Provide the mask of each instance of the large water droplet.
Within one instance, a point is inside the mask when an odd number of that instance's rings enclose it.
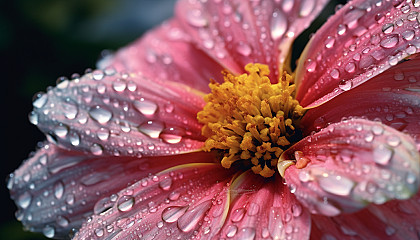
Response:
[[[199,222],[203,219],[205,214],[209,209],[212,205],[211,200],[207,200],[199,204],[199,205],[192,209],[186,212],[184,215],[180,217],[177,224],[179,229],[184,232],[189,232],[196,228]]]
[[[92,154],[97,155],[101,155],[103,152],[103,147],[101,145],[94,143],[96,144],[93,144],[90,148],[90,152],[91,150]]]
[[[103,124],[107,123],[112,117],[112,113],[104,108],[99,106],[94,106],[96,107],[92,107],[89,111],[89,116],[90,114],[91,118],[100,123]]]
[[[137,100],[136,99],[133,103],[134,107],[141,113],[146,116],[151,116],[155,114],[157,110],[158,106],[157,104],[151,101],[146,100],[142,98],[143,99]]]
[[[37,114],[35,111],[31,111],[29,115],[28,116],[29,120],[33,125],[37,125],[39,122],[38,112]]]
[[[164,190],[166,191],[170,189],[172,184],[172,179],[168,177],[166,178],[165,178],[159,182],[159,187]]]
[[[31,194],[29,192],[25,192],[19,196],[17,200],[17,202],[18,206],[24,209],[25,209],[31,204],[32,198]]]
[[[237,226],[233,225],[229,225],[231,226],[228,226],[228,228],[226,232],[226,236],[229,238],[233,238],[237,232],[238,229]]]
[[[339,87],[340,89],[344,91],[347,91],[351,89],[352,88],[353,82],[350,80],[342,80],[341,82],[340,80]]]
[[[242,220],[245,214],[246,210],[244,208],[240,208],[235,210],[232,212],[231,218],[232,222],[238,222]]]
[[[57,182],[54,186],[54,195],[57,199],[61,199],[64,193],[64,186],[62,182],[61,181]]]
[[[117,209],[123,212],[129,211],[133,208],[135,201],[134,197],[130,195],[124,195],[118,200]]]
[[[301,2],[299,14],[301,17],[305,17],[312,13],[313,10],[315,6],[316,1],[310,0],[305,0],[301,1]]]
[[[41,92],[34,95],[33,107],[34,106],[36,108],[41,108],[47,103],[48,99],[48,98],[47,94]]]
[[[182,129],[178,128],[165,128],[160,135],[160,138],[166,142],[171,144],[175,144],[180,142],[182,139],[182,137],[185,133],[186,132]]]
[[[66,217],[60,216],[58,216],[56,222],[59,226],[63,227],[67,227],[69,225],[69,221]]]
[[[251,240],[255,239],[256,232],[254,228],[247,227],[240,230],[239,231],[237,234],[237,238],[243,240]]]
[[[67,136],[68,132],[68,128],[67,126],[63,124],[60,124],[54,128],[54,131],[55,135],[61,138],[63,138]]]
[[[43,234],[48,238],[53,238],[55,234],[55,230],[54,227],[48,225],[46,226],[42,229]]]
[[[387,165],[391,159],[393,155],[393,150],[383,145],[380,145],[374,149],[373,152],[373,160],[377,163],[381,165]]]
[[[164,124],[162,122],[156,121],[147,121],[139,126],[138,129],[143,133],[152,138],[158,138],[160,134],[164,128]]]
[[[384,48],[392,48],[396,46],[398,44],[399,40],[399,35],[397,34],[391,34],[393,35],[388,35],[383,38],[380,43],[380,46]]]
[[[355,183],[349,179],[343,176],[336,175],[332,174],[324,173],[322,175],[318,177],[318,182],[320,187],[325,191],[336,195],[345,196],[349,195]]]
[[[382,27],[382,29],[383,33],[384,33],[388,34],[393,32],[394,28],[394,24],[390,23],[386,23],[388,24],[384,24]]]
[[[273,12],[272,16],[270,29],[271,31],[271,36],[273,40],[277,40],[281,38],[286,31],[288,26],[287,18],[285,16],[282,12],[277,10],[278,11]]]
[[[97,134],[96,132],[98,138],[103,141],[105,141],[109,138],[110,134],[110,131],[109,130],[104,128],[100,128],[97,132]]]
[[[188,206],[172,206],[163,210],[162,215],[162,220],[168,223],[172,223],[177,221],[186,211],[188,208]]]
[[[249,56],[252,52],[251,46],[247,43],[241,41],[237,44],[236,49],[238,52],[239,53],[244,56]]]
[[[111,209],[114,203],[111,201],[109,197],[107,197],[100,199],[94,206],[94,210],[93,208],[94,214],[95,214],[99,215],[104,213],[110,209]]]
[[[195,27],[204,27],[208,25],[208,21],[206,17],[204,16],[202,11],[197,9],[194,9],[187,12],[187,19],[188,23]]]

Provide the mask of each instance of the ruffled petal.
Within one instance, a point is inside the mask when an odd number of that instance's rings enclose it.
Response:
[[[377,240],[386,239],[402,240],[409,239],[417,239],[420,228],[420,221],[418,217],[420,213],[419,193],[411,199],[402,201],[398,200],[391,201],[381,205],[377,205],[373,204],[362,210],[353,214],[343,214],[336,217],[328,217],[317,215],[312,215],[313,225],[312,223],[311,239],[320,239],[328,237],[338,239],[373,239]]]
[[[118,70],[127,72],[140,73],[151,79],[163,81],[171,81],[183,84],[203,92],[209,92],[208,84],[211,78],[222,82],[223,78],[221,72],[224,68],[218,63],[212,59],[204,52],[193,44],[191,37],[183,30],[178,21],[173,20],[167,22],[146,34],[134,43],[121,49],[113,55],[99,62],[98,66],[101,68],[112,66]]]
[[[419,69],[420,63],[420,56],[416,56],[415,58],[404,62],[384,72],[358,87],[353,89],[338,96],[332,100],[306,112],[302,120],[302,124],[304,127],[305,134],[309,135],[312,131],[316,131],[327,126],[328,124],[341,121],[341,119],[351,117],[363,117],[372,120],[379,120],[383,123],[408,134],[416,141],[418,150],[420,150],[420,73]]]
[[[31,114],[30,120],[49,136],[50,141],[67,148],[81,150],[97,155],[133,156],[170,155],[186,152],[195,151],[202,146],[201,126],[196,119],[196,113],[202,109],[204,101],[200,93],[188,87],[172,82],[161,82],[155,79],[146,79],[143,75],[116,73],[112,68],[104,71],[96,70],[76,80],[63,82],[34,101],[34,110]]]
[[[304,52],[298,65],[296,79],[298,86],[297,98],[303,107],[311,107],[319,105],[333,98],[349,89],[356,87],[401,61],[406,57],[419,52],[420,44],[418,23],[420,16],[418,15],[419,5],[413,1],[395,1],[358,0],[349,2],[325,23],[310,41]]]
[[[243,0],[227,1],[222,0],[212,1],[196,1],[182,0],[177,3],[176,18],[182,22],[184,28],[198,47],[204,51],[223,66],[235,73],[242,73],[246,64],[254,62],[266,64],[270,67],[272,81],[277,81],[290,50],[292,41],[307,27],[323,8],[327,1],[321,0],[292,1],[288,0],[278,1],[261,1]]]
[[[18,207],[17,217],[29,231],[42,232],[49,237],[66,237],[73,228],[78,229],[89,215],[103,211],[111,207],[106,201],[117,198],[116,193],[125,188],[129,183],[133,183],[141,179],[143,184],[153,181],[149,177],[163,170],[181,164],[196,162],[212,162],[214,158],[212,154],[201,152],[163,157],[145,157],[141,158],[131,157],[97,156],[81,152],[65,150],[53,144],[46,144],[31,157],[18,169],[11,175],[8,186],[10,190],[12,199],[14,199]]]
[[[379,123],[360,119],[353,119],[331,125],[317,133],[304,139],[293,146],[282,155],[280,159],[296,159],[297,163],[305,163],[290,166],[285,173],[286,182],[299,201],[307,207],[314,213],[330,216],[357,211],[369,203],[381,204],[394,199],[408,199],[418,191],[420,172],[420,155],[412,138],[394,129]],[[301,169],[296,168],[300,165]]]
[[[212,164],[193,164],[178,166],[149,177],[146,184],[140,181],[119,192],[115,202],[108,202],[112,207],[100,213],[94,215],[85,223],[80,231],[76,234],[75,239],[97,239],[101,238],[126,239],[162,239],[169,238],[173,239],[208,238],[221,227],[226,217],[229,206],[229,184],[232,178],[232,172],[222,168],[219,164]]]
[[[230,190],[232,197],[232,202],[227,219],[222,230],[220,231],[218,239],[308,239],[311,227],[310,214],[298,202],[295,197],[286,187],[279,176],[274,179],[264,179],[250,171],[248,171],[237,178],[232,184]]]

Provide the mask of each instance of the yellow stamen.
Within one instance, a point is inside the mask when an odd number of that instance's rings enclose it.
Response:
[[[207,139],[203,148],[204,151],[219,150],[222,154],[221,165],[229,169],[233,164],[251,169],[255,173],[265,177],[270,177],[274,174],[278,160],[283,151],[300,139],[300,120],[303,116],[305,111],[294,98],[295,94],[295,86],[290,75],[284,72],[277,84],[271,84],[269,77],[269,67],[262,64],[247,64],[244,69],[249,73],[235,76],[225,70],[223,73],[225,82],[220,84],[212,80],[209,86],[212,92],[204,97],[207,103],[203,110],[197,114],[198,121],[203,124],[202,133]]]

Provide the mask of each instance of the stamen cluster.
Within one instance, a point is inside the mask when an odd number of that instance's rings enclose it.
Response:
[[[223,72],[225,82],[221,84],[214,81],[210,82],[211,93],[205,96],[206,105],[202,111],[198,113],[198,121],[203,124],[202,133],[207,139],[203,148],[207,151],[216,150],[220,152],[222,157],[221,162],[223,167],[230,168],[233,164],[238,167],[251,168],[255,173],[265,177],[271,177],[275,172],[278,160],[283,151],[297,141],[302,136],[298,125],[305,111],[294,98],[295,88],[292,77],[285,72],[276,84],[271,84],[269,77],[269,67],[262,64],[247,64],[244,69],[249,73],[236,76],[226,71]]]

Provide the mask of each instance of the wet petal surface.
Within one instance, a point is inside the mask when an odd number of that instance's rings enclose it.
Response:
[[[242,73],[245,65],[252,62],[256,62],[269,65],[271,73],[270,79],[277,80],[289,52],[292,41],[306,28],[322,9],[327,1],[321,0],[292,1],[288,0],[278,1],[227,1],[223,0],[209,1],[193,1],[183,0],[178,2],[175,18],[180,19],[183,27],[198,47],[207,53],[224,67],[235,73]]]
[[[200,152],[174,156],[160,157],[128,157],[100,156],[62,149],[53,144],[47,144],[40,149],[17,170],[12,174],[8,184],[11,194],[19,209],[16,214],[19,220],[31,231],[42,232],[49,237],[66,237],[74,227],[78,229],[88,216],[94,213],[98,214],[111,208],[117,197],[116,193],[128,185],[142,179],[144,185],[151,181],[164,187],[167,182],[161,181],[154,181],[148,177],[165,169],[182,164],[194,162],[213,162],[214,155]],[[47,226],[50,231],[51,236],[43,231]]]
[[[298,65],[296,79],[298,86],[297,98],[303,107],[312,107],[321,104],[338,95],[363,83],[401,61],[408,56],[416,53],[420,50],[419,29],[419,14],[420,8],[416,2],[413,6],[413,1],[370,1],[359,0],[350,2],[342,8],[323,25],[309,42]]]
[[[417,143],[417,147],[420,151],[420,72],[418,71],[420,64],[420,57],[416,56],[415,58],[391,68],[358,87],[353,89],[338,96],[332,100],[308,111],[302,119],[302,125],[304,125],[305,134],[309,135],[312,131],[316,131],[327,126],[328,124],[341,121],[341,119],[351,117],[362,117],[371,120],[380,120],[382,123],[409,134]]]
[[[310,220],[311,218],[309,212],[304,209],[290,192],[284,184],[279,176],[268,180],[256,175],[253,172],[249,171],[240,176],[233,182],[230,190],[232,198],[232,202],[227,219],[223,228],[219,234],[219,238],[236,239],[308,239],[311,226]]]
[[[418,191],[420,172],[420,158],[414,142],[410,137],[394,129],[379,123],[360,119],[353,119],[335,124],[332,124],[319,132],[302,140],[285,152],[281,159],[295,159],[299,162],[304,162],[308,164],[299,170],[294,164],[286,170],[285,179],[290,189],[296,196],[300,202],[310,209],[314,213],[330,216],[357,211],[369,203],[381,204],[394,199],[408,199]]]
[[[201,125],[197,122],[196,114],[202,107],[204,102],[200,93],[193,89],[173,82],[161,82],[157,80],[146,79],[143,75],[118,73],[112,69],[103,70],[96,70],[72,81],[65,81],[45,94],[40,94],[37,99],[33,102],[34,110],[30,115],[30,121],[39,127],[43,132],[47,134],[50,141],[70,149],[82,150],[95,155],[133,156],[170,155],[197,150],[202,146],[200,133]]]
[[[119,192],[117,200],[108,211],[93,215],[77,234],[75,239],[95,239],[104,238],[127,239],[152,239],[173,238],[188,239],[194,237],[208,238],[221,227],[226,216],[229,203],[229,184],[233,173],[223,169],[217,164],[189,164],[169,169],[147,178],[147,185],[140,181]]]

